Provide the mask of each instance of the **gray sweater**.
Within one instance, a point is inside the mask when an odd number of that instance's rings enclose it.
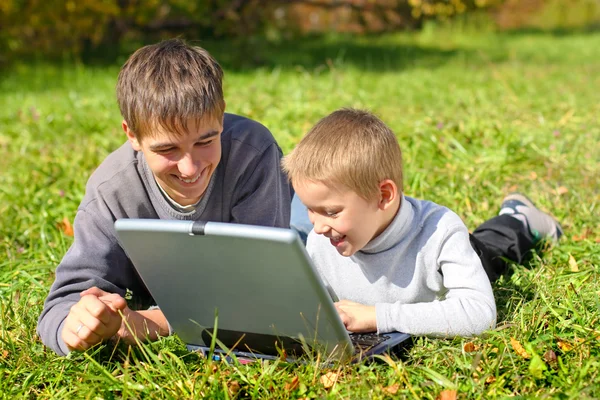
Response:
[[[403,196],[400,210],[392,222],[383,232],[351,257],[342,257],[325,237],[311,232],[308,237],[307,250],[323,280],[340,298],[376,307],[377,330],[381,333],[398,331],[416,335],[449,336],[465,336],[476,335],[495,326],[496,308],[491,286],[480,260],[470,243],[468,230],[458,216],[446,208],[433,203]]]
[[[289,228],[291,191],[287,178],[280,168],[281,151],[268,129],[255,121],[226,113],[222,138],[222,157],[201,200],[191,212],[184,213],[176,210],[163,195],[141,152],[134,151],[128,142],[107,157],[92,175],[87,183],[85,195],[77,211],[74,222],[74,242],[57,268],[55,279],[38,322],[38,332],[43,342],[59,354],[65,355],[69,351],[61,338],[62,325],[70,309],[80,298],[79,293],[92,286],[124,296],[128,292],[133,295],[128,305],[133,309],[145,309],[155,303],[116,238],[113,224],[117,218],[150,218],[230,222]]]

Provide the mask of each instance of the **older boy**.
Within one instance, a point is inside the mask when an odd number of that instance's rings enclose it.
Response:
[[[56,276],[38,323],[38,331],[44,343],[61,355],[73,350],[83,350],[114,336],[132,343],[134,336],[146,340],[169,334],[169,326],[161,310],[151,307],[155,303],[116,238],[113,224],[117,218],[149,218],[220,221],[280,227],[289,227],[291,188],[280,168],[281,151],[268,129],[256,122],[239,116],[224,113],[221,66],[204,49],[188,45],[180,40],[169,40],[137,50],[123,66],[118,77],[117,98],[123,118],[122,126],[128,141],[105,159],[88,181],[84,198],[77,211],[74,226],[74,242],[56,270]]]
[[[515,194],[506,198],[500,215],[482,225],[471,236],[461,219],[446,207],[402,195],[403,180],[401,151],[394,133],[380,120],[368,112],[343,108],[322,119],[283,161],[284,170],[288,173],[297,195],[308,209],[308,215],[314,227],[308,236],[307,249],[324,281],[342,300],[335,305],[347,329],[354,332],[376,331],[380,333],[399,331],[415,335],[460,336],[475,335],[495,326],[496,308],[490,281],[497,278],[507,266],[502,257],[519,262],[540,238],[548,236],[556,241],[561,233],[560,226],[549,216],[541,212],[524,196]]]

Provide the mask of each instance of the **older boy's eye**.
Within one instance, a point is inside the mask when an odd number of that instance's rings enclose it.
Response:
[[[334,218],[338,216],[338,213],[336,212],[327,212],[326,215],[331,218]]]
[[[210,140],[209,141],[197,142],[196,145],[201,147],[209,145],[214,141]]]

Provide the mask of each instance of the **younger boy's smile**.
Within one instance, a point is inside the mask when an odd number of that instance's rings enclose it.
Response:
[[[344,242],[345,236],[346,235],[339,237],[331,237],[329,238],[332,245],[336,247],[341,246]]]

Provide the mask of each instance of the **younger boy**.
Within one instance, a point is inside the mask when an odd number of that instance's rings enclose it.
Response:
[[[283,161],[284,170],[288,173],[297,195],[308,209],[308,215],[314,227],[308,236],[307,250],[323,280],[341,300],[335,306],[348,331],[381,333],[399,331],[415,335],[458,336],[476,335],[495,326],[496,308],[490,282],[505,271],[507,265],[502,257],[519,263],[540,238],[548,237],[556,241],[562,233],[558,224],[551,217],[537,209],[526,197],[516,194],[506,197],[500,215],[486,222],[470,235],[465,225],[455,213],[434,203],[404,196],[401,150],[394,134],[382,121],[368,112],[351,109],[341,109],[322,119]]]
[[[74,224],[74,242],[56,270],[56,276],[38,323],[38,331],[44,343],[63,356],[72,350],[83,350],[112,337],[132,342],[134,338],[153,339],[170,333],[168,324],[161,310],[152,307],[155,303],[117,239],[113,225],[117,218],[150,218],[231,222],[289,228],[291,193],[288,180],[280,169],[281,151],[270,132],[257,122],[231,114],[224,114],[225,105],[222,86],[222,69],[209,53],[199,47],[190,46],[180,40],[168,40],[161,43],[144,47],[135,52],[120,70],[117,86],[117,98],[123,118],[122,126],[128,141],[105,159],[88,181],[85,196],[77,211]],[[131,295],[129,305],[123,297]]]

